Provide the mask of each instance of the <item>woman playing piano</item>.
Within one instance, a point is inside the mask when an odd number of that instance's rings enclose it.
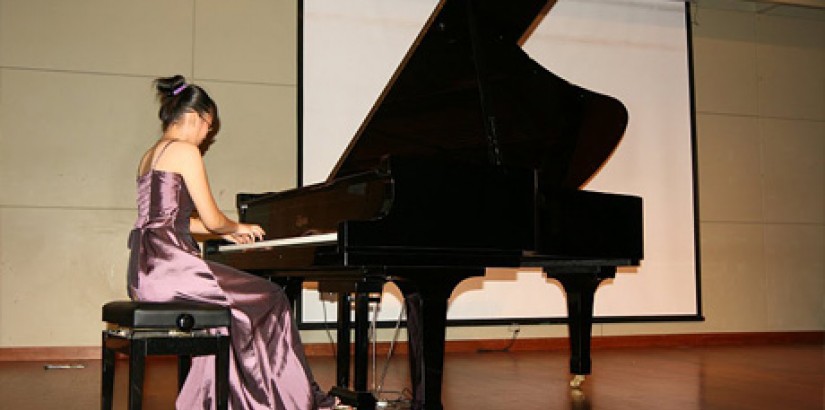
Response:
[[[139,216],[129,239],[131,252],[128,277],[128,288],[131,298],[144,301],[184,301],[213,303],[231,308],[230,409],[272,409],[305,410],[335,407],[337,400],[321,391],[310,372],[285,294],[279,287],[262,278],[200,258],[198,248],[191,234],[215,234],[235,243],[248,243],[261,239],[265,233],[259,225],[239,223],[228,218],[218,209],[207,180],[201,150],[215,134],[218,121],[217,106],[201,87],[186,82],[182,75],[156,79],[155,84],[160,102],[161,137],[145,153],[139,163],[137,182]],[[213,400],[214,357],[194,357],[191,370],[177,399],[176,408],[186,410],[209,408]]]

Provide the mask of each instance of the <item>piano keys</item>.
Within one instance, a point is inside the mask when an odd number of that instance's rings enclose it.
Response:
[[[327,233],[325,234],[318,234],[260,241],[246,244],[236,244],[218,245],[214,251],[227,253],[232,252],[240,252],[250,250],[257,250],[261,249],[268,250],[272,248],[281,247],[332,244],[337,242],[337,233]]]
[[[206,258],[279,281],[294,299],[303,281],[318,281],[319,290],[339,293],[337,392],[359,408],[375,408],[375,399],[367,389],[367,300],[388,281],[394,282],[405,296],[414,409],[442,409],[441,396],[446,317],[449,296],[461,280],[484,275],[486,267],[541,267],[547,276],[562,283],[567,299],[573,385],[592,371],[589,351],[594,291],[603,280],[614,277],[618,266],[637,266],[643,257],[642,198],[580,189],[607,160],[621,140],[629,117],[621,101],[564,81],[531,59],[518,45],[542,13],[551,12],[552,0],[442,0],[325,182],[280,192],[238,194],[237,203],[241,221],[260,224],[267,231],[267,241],[247,248],[207,243]],[[355,325],[354,381],[350,383],[349,327]],[[350,301],[355,304],[355,323],[350,323]]]

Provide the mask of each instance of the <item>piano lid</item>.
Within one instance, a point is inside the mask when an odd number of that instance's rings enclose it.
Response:
[[[410,156],[462,163],[538,169],[543,185],[578,188],[594,175],[619,143],[627,123],[627,111],[619,100],[578,87],[555,75],[530,58],[519,46],[556,2],[543,0],[442,0],[438,5],[329,176],[330,180],[374,168],[387,156]]]

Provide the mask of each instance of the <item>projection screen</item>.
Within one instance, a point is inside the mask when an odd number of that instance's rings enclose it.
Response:
[[[584,189],[641,196],[644,201],[645,258],[639,268],[621,269],[614,280],[603,283],[596,294],[595,315],[603,321],[692,320],[700,317],[695,229],[692,112],[687,9],[684,3],[661,0],[558,0],[522,47],[548,70],[581,87],[618,98],[629,109],[630,119],[624,139],[611,159]],[[300,108],[301,112],[301,172],[303,185],[324,181],[439,1],[427,0],[304,0],[302,8]],[[466,280],[453,292],[447,317],[453,324],[551,320],[566,317],[565,297],[559,285],[535,270],[488,269],[485,277]],[[303,294],[301,322],[310,324],[334,319],[336,309],[331,299],[307,288]],[[401,296],[392,285],[388,285],[380,307],[379,320],[396,320],[401,309]]]

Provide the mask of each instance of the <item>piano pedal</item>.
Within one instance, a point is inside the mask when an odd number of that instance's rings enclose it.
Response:
[[[360,408],[365,409],[376,409],[376,398],[369,392],[358,392],[337,386],[333,386],[329,393],[330,394],[339,398],[340,402],[333,410],[351,410]]]
[[[407,400],[399,400],[395,401],[378,401],[376,404],[376,410],[407,410],[411,409],[411,403]]]
[[[580,389],[581,385],[585,380],[586,376],[584,375],[575,375],[572,379],[569,384],[571,388],[576,389]]]

